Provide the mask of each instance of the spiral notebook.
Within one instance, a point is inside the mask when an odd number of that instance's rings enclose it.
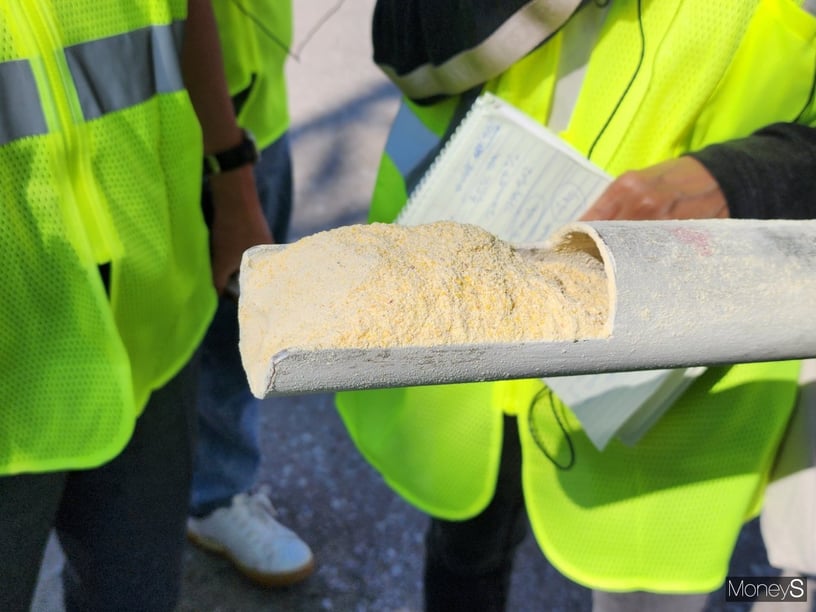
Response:
[[[486,93],[479,97],[418,184],[396,221],[407,226],[442,220],[449,220],[481,226],[503,240],[519,244],[543,242],[559,227],[578,218],[604,190],[612,179],[554,133],[518,109],[492,94]],[[547,383],[578,417],[591,440],[601,450],[616,436],[627,444],[633,444],[654,424],[704,368],[596,374],[545,379]]]
[[[540,242],[562,225],[577,218],[606,187],[612,179],[555,134],[515,107],[489,93],[479,97],[412,193],[396,221],[407,226],[441,220],[450,220],[478,225],[504,240],[516,243]]]

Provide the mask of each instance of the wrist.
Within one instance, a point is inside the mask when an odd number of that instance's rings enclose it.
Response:
[[[213,210],[236,212],[242,210],[251,210],[260,206],[256,187],[253,166],[245,165],[235,169],[210,176],[206,181],[210,193]]]
[[[255,165],[260,157],[254,138],[248,130],[241,130],[241,139],[236,145],[216,152],[205,154],[203,160],[203,176],[207,178],[240,168]]]

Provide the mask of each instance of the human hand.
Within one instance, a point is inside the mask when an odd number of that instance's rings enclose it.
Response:
[[[715,179],[701,163],[692,157],[682,156],[644,169],[626,172],[612,182],[586,213],[580,219],[584,221],[603,220],[639,220],[725,218],[729,216],[726,199]]]
[[[232,171],[224,172],[209,178],[213,204],[213,215],[211,233],[211,246],[213,282],[218,294],[222,294],[232,275],[239,270],[242,256],[246,249],[261,244],[271,244],[273,240],[258,197],[251,166],[247,165]]]

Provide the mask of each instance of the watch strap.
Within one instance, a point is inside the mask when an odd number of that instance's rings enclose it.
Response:
[[[211,154],[204,155],[203,164],[203,173],[204,177],[208,177],[239,168],[243,166],[257,163],[259,155],[255,141],[250,132],[242,130],[242,140],[235,146],[225,150]]]

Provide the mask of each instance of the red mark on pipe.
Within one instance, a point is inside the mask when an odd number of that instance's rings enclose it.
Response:
[[[714,255],[712,246],[710,242],[708,233],[703,231],[687,228],[679,227],[671,230],[671,233],[682,243],[693,247],[696,252],[699,256],[708,257]]]

